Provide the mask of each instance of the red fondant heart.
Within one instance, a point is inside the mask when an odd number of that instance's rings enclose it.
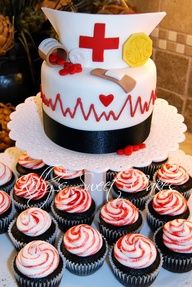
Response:
[[[99,95],[99,98],[101,102],[105,107],[109,106],[112,102],[114,98],[115,97],[111,94],[107,95],[100,94],[102,95]]]

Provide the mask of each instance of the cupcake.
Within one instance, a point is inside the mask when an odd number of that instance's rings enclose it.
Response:
[[[89,275],[94,273],[103,265],[108,249],[106,241],[98,231],[91,226],[84,224],[79,224],[81,225],[74,226],[67,230],[67,231],[64,235],[60,240],[58,244],[58,249],[66,261],[66,268],[71,272],[77,275],[82,275],[80,276]]]
[[[52,244],[54,244],[56,238],[57,232],[58,231],[57,224],[53,218],[51,218],[50,214],[40,208],[32,207],[25,210],[18,215],[17,219],[13,220],[10,225],[8,231],[9,236],[11,240],[16,248],[18,250],[22,248],[28,243],[34,240],[43,240],[48,242]]]
[[[125,171],[119,172],[115,178],[112,188],[112,194],[113,198],[117,198],[120,197],[125,198],[129,200],[140,209],[144,209],[146,201],[147,201],[150,196],[152,190],[150,181],[148,177],[141,171],[136,169],[130,168],[132,169],[128,169]]]
[[[154,235],[154,240],[157,246],[163,254],[163,267],[168,270],[172,272],[179,273],[187,272],[192,270],[192,221],[184,219],[175,219],[168,222],[162,227],[157,230]]]
[[[29,207],[38,207],[42,208],[46,210],[49,210],[51,203],[53,199],[53,191],[51,185],[46,182],[43,178],[38,175],[34,173],[29,173],[29,174],[21,176],[21,177],[17,179],[17,180],[12,191],[12,198],[15,206],[18,212],[19,211],[20,212]]]
[[[35,173],[41,176],[46,179],[49,177],[49,172],[50,166],[46,165],[41,159],[34,159],[29,156],[26,152],[25,152],[21,154],[16,165],[16,169],[19,174],[19,176],[25,175],[29,173]]]
[[[1,162],[0,163],[0,190],[3,190],[7,192],[8,194],[11,191],[14,185],[16,178],[13,172],[8,166]]]
[[[139,211],[137,207],[132,204],[129,200],[121,198],[117,198],[106,203],[101,209],[99,216],[99,227],[100,231],[102,234],[106,239],[109,244],[113,244],[114,243],[123,235],[129,233],[133,233],[133,232],[137,233],[141,230],[143,221],[143,219],[141,211]]]
[[[167,222],[177,218],[186,219],[189,217],[190,212],[187,204],[187,200],[182,196],[182,194],[175,190],[162,190],[157,193],[151,200],[150,198],[146,204],[147,218],[147,220],[148,224],[153,231],[157,230],[160,226],[162,226]]]
[[[148,238],[143,235],[139,234],[127,234],[118,239],[118,240],[110,251],[109,256],[110,263],[113,272],[118,281],[125,286],[134,287],[142,287],[149,286],[153,283],[157,276],[162,265],[162,257],[160,253],[155,246],[155,244]]]
[[[147,176],[148,175],[151,180],[153,179],[154,174],[157,170],[161,168],[162,165],[168,161],[168,158],[164,159],[166,160],[158,161],[152,161],[152,163],[147,166],[141,167],[135,167],[135,168],[140,170],[144,172]]]
[[[175,189],[181,193],[182,193],[182,195],[188,199],[190,195],[192,192],[192,179],[187,172],[182,166],[175,164],[165,163],[167,164],[163,164],[161,168],[154,174],[154,182],[156,182],[156,193],[160,190],[168,188]]]
[[[13,219],[15,215],[15,209],[12,204],[10,196],[4,191],[0,190],[0,234],[6,232],[10,223]]]
[[[26,245],[19,251],[14,260],[13,265],[13,270],[18,286],[23,287],[59,287],[63,274],[65,266],[63,259],[59,254],[55,247],[48,243],[40,240],[36,240],[31,242]]]
[[[62,190],[56,195],[51,207],[52,212],[54,217],[58,223],[60,229],[65,232],[66,230],[75,225],[82,224],[91,224],[93,220],[96,208],[95,203],[90,194],[87,190],[81,187],[76,186],[72,187],[67,187]]]
[[[74,171],[69,170],[61,166],[57,166],[53,167],[50,175],[51,179],[51,183],[52,182],[54,186],[56,191],[63,189],[68,186],[84,186],[84,170],[80,170]]]

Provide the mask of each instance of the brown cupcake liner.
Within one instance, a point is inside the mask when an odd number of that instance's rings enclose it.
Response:
[[[23,287],[59,287],[60,285],[61,280],[63,276],[64,270],[66,266],[66,262],[65,262],[63,257],[60,256],[60,261],[61,259],[63,263],[62,263],[63,265],[60,272],[54,277],[48,280],[47,281],[47,277],[43,278],[39,281],[35,278],[29,278],[25,276],[20,276],[20,274],[18,274],[14,268],[14,260],[12,264],[13,272],[14,275],[18,286]]]
[[[98,259],[97,260],[90,263],[84,263],[78,262],[78,263],[70,261],[70,260],[65,257],[61,251],[61,247],[63,239],[63,237],[62,236],[58,242],[57,250],[59,251],[61,257],[62,256],[66,262],[66,268],[72,273],[81,276],[86,276],[90,275],[94,273],[99,269],[101,268],[104,262],[108,252],[108,246],[105,238],[103,238],[104,241],[106,246],[106,250],[103,256]]]
[[[51,207],[51,211],[53,215],[53,216],[58,223],[59,228],[64,232],[71,227],[77,225],[82,224],[86,224],[91,225],[93,221],[94,217],[94,213],[92,217],[86,217],[81,219],[73,220],[66,219],[62,217],[56,213],[53,206],[54,204],[54,202],[52,202]]]
[[[146,203],[145,207],[146,211],[146,216],[147,222],[149,226],[152,230],[157,230],[157,229],[165,224],[165,222],[155,217],[151,214],[149,210],[148,205],[151,201],[153,199],[149,199]]]
[[[13,235],[11,231],[14,224],[15,224],[16,220],[15,218],[10,224],[8,230],[8,235],[13,244],[17,250],[19,250],[23,248],[27,243],[23,242],[20,241],[16,239]],[[52,219],[56,227],[54,232],[53,233],[50,237],[46,239],[42,239],[42,240],[47,242],[51,244],[54,244],[55,241],[58,233],[59,232],[58,225],[55,219],[53,217]],[[36,240],[35,238],[34,236],[34,240]],[[42,235],[43,237],[43,234]]]
[[[2,216],[0,219],[0,234],[7,232],[9,225],[14,218],[16,213],[16,211],[14,205],[12,204],[10,213],[5,217],[3,218]]]
[[[141,287],[150,286],[154,281],[158,275],[163,263],[163,257],[160,252],[160,261],[159,265],[154,271],[149,274],[139,275],[134,275],[128,274],[124,272],[117,268],[113,261],[112,256],[113,247],[109,251],[109,261],[113,272],[118,281],[123,284],[123,285],[128,287],[132,286],[137,287]]]
[[[163,255],[163,268],[171,272],[178,273],[183,273],[188,272],[192,270],[192,257],[190,258],[177,258],[173,256],[171,251],[171,249],[169,254],[166,254],[162,251],[161,251]],[[156,241],[157,234],[162,227],[158,228],[160,229],[157,229],[153,236],[153,240],[157,247],[158,248],[159,248],[157,242],[156,243],[157,239]]]
[[[112,245],[122,236],[129,233],[128,231],[124,229],[125,230],[118,230],[118,225],[116,230],[113,230],[99,223],[99,228],[101,233],[105,238],[110,246],[111,245]],[[140,226],[136,229],[131,231],[131,233],[140,233],[141,230],[143,226],[144,222],[144,217],[141,211],[139,211],[140,214],[142,218],[142,222]]]
[[[13,203],[17,211],[21,212],[30,207],[35,207],[47,210],[51,209],[50,208],[50,206],[53,200],[54,196],[53,188],[50,188],[52,189],[48,192],[49,194],[45,201],[39,202],[38,203],[34,201],[33,202],[32,204],[30,199],[29,199],[27,204],[23,203],[21,203],[15,200],[13,196],[13,192],[12,190],[10,195]]]

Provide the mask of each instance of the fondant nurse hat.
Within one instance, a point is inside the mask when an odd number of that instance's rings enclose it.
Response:
[[[123,68],[129,66],[123,57],[123,50],[126,42],[130,36],[136,33],[144,33],[148,35],[151,33],[164,17],[166,13],[162,12],[139,14],[117,15],[92,14],[76,13],[56,10],[48,8],[41,8],[51,23],[58,35],[60,40],[67,52],[70,60],[75,63],[81,63],[84,67],[112,69],[113,68]]]

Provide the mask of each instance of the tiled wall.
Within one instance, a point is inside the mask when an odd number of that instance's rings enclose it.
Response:
[[[192,0],[141,0],[129,0],[129,3],[136,7],[137,12],[166,11],[167,15],[159,26],[155,30],[152,34],[154,49],[153,56],[157,66],[158,76],[158,96],[166,99],[171,104],[175,105],[178,109],[178,111],[184,115],[188,130],[192,132],[192,18],[191,14],[192,8]]]

